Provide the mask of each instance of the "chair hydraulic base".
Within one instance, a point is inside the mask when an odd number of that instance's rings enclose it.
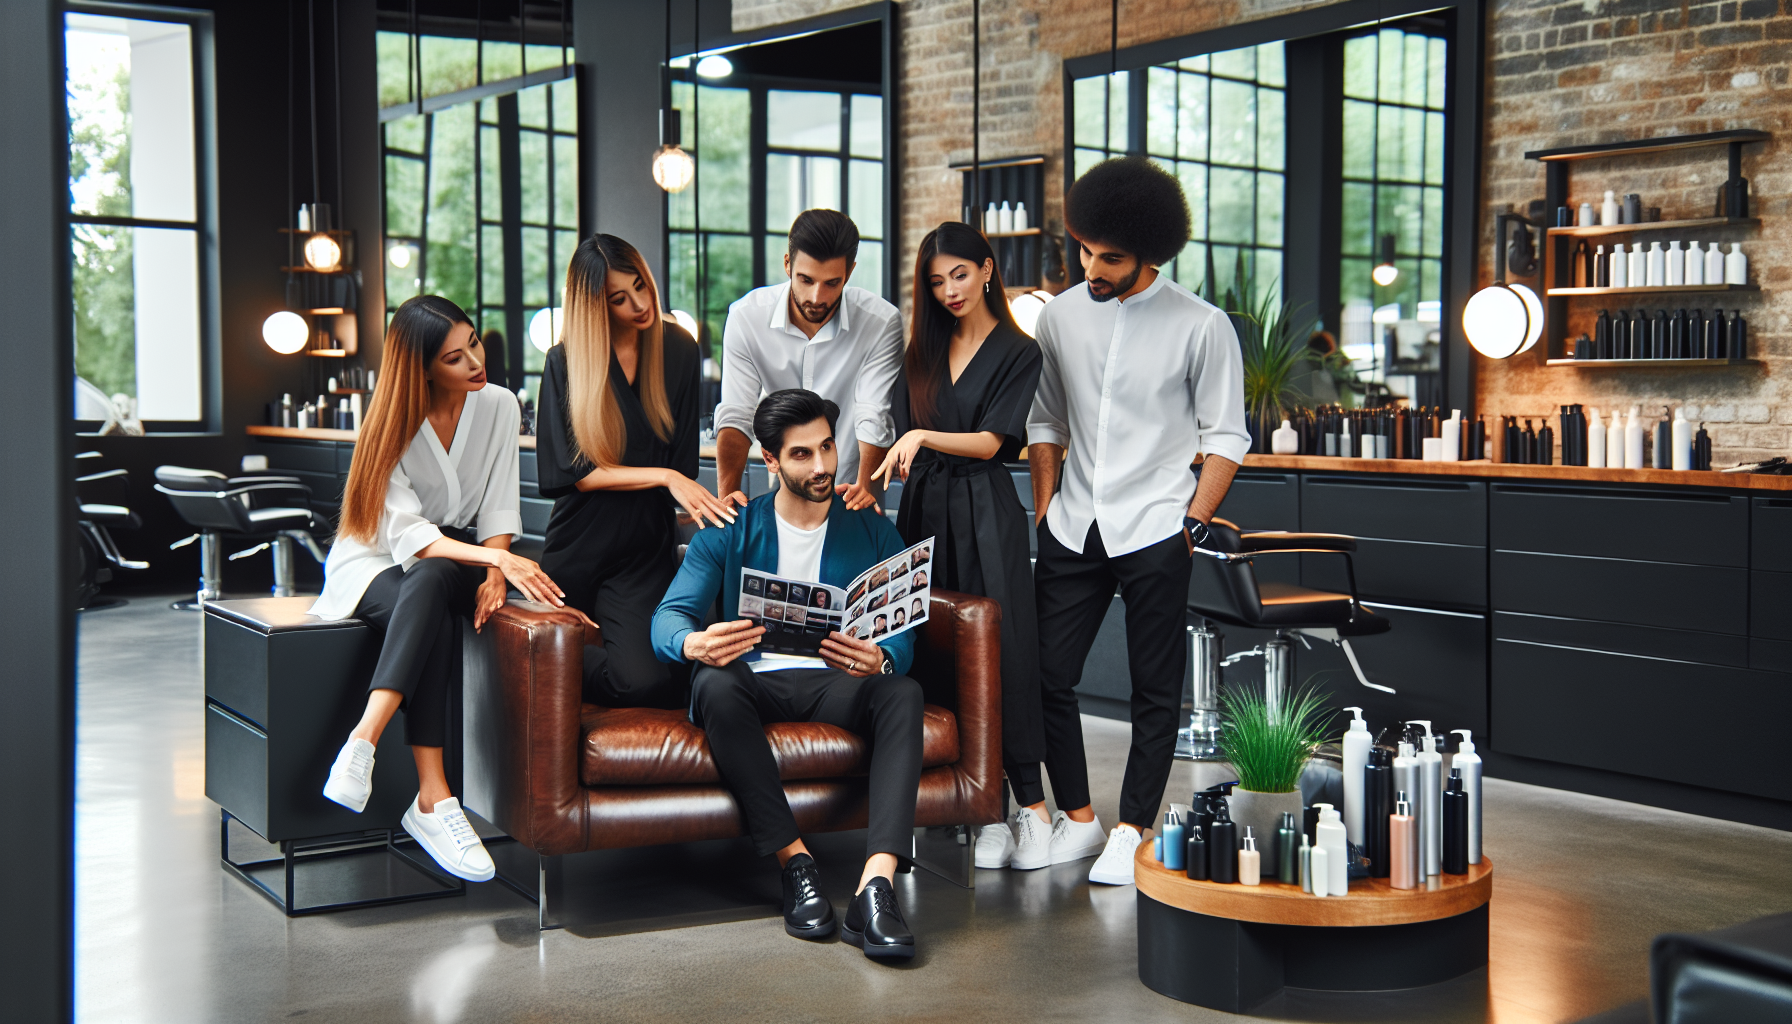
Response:
[[[465,894],[466,882],[440,871],[426,855],[414,856],[399,844],[404,843],[415,847],[415,841],[399,830],[377,830],[279,842],[282,857],[242,862],[231,859],[229,825],[234,816],[221,808],[220,831],[221,862],[226,871],[245,882],[280,908],[288,918],[345,909],[401,903]],[[299,868],[313,868],[306,874],[314,876],[325,862],[339,863],[346,858],[369,855],[393,858],[412,869],[429,886],[418,890],[300,905],[296,897]],[[343,878],[331,888],[358,890],[369,885],[363,880]],[[393,871],[379,872],[388,891],[394,887]],[[277,889],[264,876],[269,876],[281,886]]]

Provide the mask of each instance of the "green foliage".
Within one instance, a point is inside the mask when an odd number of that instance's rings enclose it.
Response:
[[[109,394],[136,395],[133,248],[134,231],[129,228],[98,225],[74,225],[71,230],[75,325],[76,373]],[[129,216],[132,211],[130,168],[130,77],[128,63],[107,79],[70,78],[70,183],[89,181],[105,186],[92,193],[84,211],[103,216]]]
[[[1231,282],[1220,295],[1214,295],[1217,276],[1209,264],[1204,298],[1229,314],[1239,337],[1243,358],[1246,407],[1258,437],[1265,440],[1290,410],[1308,405],[1308,398],[1293,384],[1311,365],[1313,356],[1307,343],[1317,319],[1305,313],[1306,306],[1278,300],[1278,288],[1264,289],[1260,296],[1241,249]]]
[[[1253,792],[1280,793],[1295,791],[1302,769],[1330,734],[1333,712],[1325,710],[1322,696],[1310,682],[1285,696],[1280,715],[1272,719],[1264,695],[1256,688],[1228,688],[1222,692],[1223,729],[1221,745],[1226,758],[1237,774],[1242,788]]]

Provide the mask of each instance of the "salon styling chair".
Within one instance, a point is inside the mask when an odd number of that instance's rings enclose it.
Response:
[[[86,501],[90,486],[107,482],[128,486],[128,470],[117,468],[76,476],[76,483],[82,499],[78,504],[76,549],[78,558],[75,592],[77,610],[87,610],[113,606],[122,603],[119,599],[100,599],[99,593],[101,585],[111,580],[113,568],[135,571],[150,568],[147,561],[125,559],[110,534],[111,529],[137,530],[142,526],[138,514],[126,506]],[[100,451],[78,453],[77,460],[101,458]]]
[[[1339,645],[1361,685],[1390,694],[1394,689],[1370,681],[1364,674],[1349,639],[1386,633],[1392,624],[1361,604],[1357,596],[1352,554],[1357,549],[1354,536],[1274,531],[1245,532],[1224,519],[1214,518],[1210,524],[1214,549],[1196,549],[1189,611],[1204,620],[1199,627],[1189,626],[1192,703],[1189,725],[1178,732],[1177,758],[1200,761],[1223,759],[1220,742],[1220,689],[1222,668],[1248,657],[1263,657],[1265,666],[1265,701],[1271,716],[1279,714],[1293,678],[1294,639],[1310,647],[1310,639]],[[1314,590],[1294,584],[1258,579],[1253,564],[1256,557],[1271,555],[1337,555],[1344,559],[1350,593]],[[1212,627],[1215,622],[1242,628],[1274,631],[1274,638],[1255,648],[1224,656],[1224,636]]]
[[[271,548],[274,562],[273,597],[294,596],[293,543],[300,543],[322,565],[326,555],[310,532],[315,520],[309,505],[310,489],[295,477],[263,475],[232,477],[214,471],[167,465],[156,468],[156,490],[167,496],[185,523],[199,531],[169,546],[171,551],[199,541],[201,566],[200,587],[194,600],[173,602],[176,609],[195,610],[222,597],[222,544],[227,537],[236,542],[249,542],[249,546],[228,556],[232,562]]]

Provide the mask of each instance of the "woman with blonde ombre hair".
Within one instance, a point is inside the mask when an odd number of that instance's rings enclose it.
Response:
[[[586,613],[602,627],[603,648],[586,648],[586,698],[607,707],[683,707],[685,679],[652,653],[651,617],[677,570],[676,510],[682,508],[702,527],[733,522],[730,508],[697,481],[700,353],[695,339],[664,315],[652,272],[634,246],[612,235],[596,233],[576,247],[567,271],[562,336],[548,354],[541,380],[538,419],[538,481],[541,494],[556,500],[546,532],[542,566],[564,586],[567,604]]]
[[[323,790],[326,798],[360,813],[370,798],[375,749],[392,715],[402,707],[420,784],[418,796],[403,816],[403,826],[446,871],[474,882],[492,879],[495,866],[450,790],[443,769],[451,675],[457,668],[459,619],[470,616],[477,631],[506,599],[508,583],[533,600],[560,606],[563,593],[536,563],[508,551],[520,531],[518,458],[519,408],[514,394],[487,382],[483,347],[464,311],[446,298],[426,294],[400,305],[386,334],[379,382],[358,439],[343,499],[338,533],[327,560],[325,588],[310,612],[324,620],[361,619],[383,638],[363,717],[339,753]]]

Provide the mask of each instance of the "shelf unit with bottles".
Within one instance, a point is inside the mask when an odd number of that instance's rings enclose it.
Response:
[[[1041,256],[1045,242],[1040,220],[1044,204],[1044,156],[1034,155],[981,161],[978,166],[982,183],[981,196],[985,206],[993,202],[998,208],[1006,201],[1011,209],[1018,203],[1025,203],[1030,227],[1018,231],[985,233],[994,250],[1004,284],[1009,287],[1037,287],[1041,282]],[[956,164],[950,168],[961,172],[963,197],[961,203],[965,222],[982,228],[983,211],[976,207],[976,184],[970,164]]]

